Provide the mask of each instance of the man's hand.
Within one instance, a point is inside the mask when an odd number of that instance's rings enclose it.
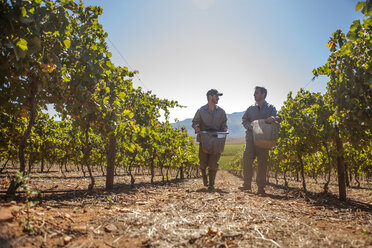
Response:
[[[195,127],[195,133],[198,134],[200,133],[200,127]]]
[[[269,124],[273,123],[274,122],[274,118],[272,117],[270,117],[266,119],[265,122]]]

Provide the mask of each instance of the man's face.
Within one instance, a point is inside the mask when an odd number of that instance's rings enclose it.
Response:
[[[260,89],[256,89],[254,93],[254,97],[256,102],[261,101],[265,99],[265,95],[263,92],[262,94]]]
[[[219,98],[220,97],[216,94],[209,96],[210,101],[215,104],[218,104]]]

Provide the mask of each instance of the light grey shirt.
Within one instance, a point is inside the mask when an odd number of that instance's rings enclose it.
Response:
[[[248,128],[254,120],[266,119],[272,116],[275,120],[279,121],[280,119],[278,115],[275,107],[265,101],[261,108],[258,104],[256,104],[251,106],[247,109],[242,118],[242,122],[243,126],[247,129],[247,137],[249,132],[252,132]]]
[[[198,109],[192,121],[192,127],[195,129],[198,125],[201,131],[209,130],[222,131],[227,131],[227,117],[225,112],[221,107],[217,106],[216,106],[214,110],[209,109],[208,104],[207,104]]]

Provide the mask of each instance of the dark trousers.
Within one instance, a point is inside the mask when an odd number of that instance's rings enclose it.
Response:
[[[266,176],[268,160],[269,153],[269,149],[263,148],[259,148],[255,146],[253,141],[253,137],[247,137],[246,144],[243,156],[243,169],[244,185],[251,185],[253,174],[253,163],[256,157],[257,157],[258,166],[257,170],[256,181],[258,187],[263,189],[266,185]]]
[[[201,169],[204,170],[208,167],[211,170],[218,170],[219,163],[218,162],[221,155],[222,154],[210,154],[203,152],[201,145],[199,145],[199,164]]]

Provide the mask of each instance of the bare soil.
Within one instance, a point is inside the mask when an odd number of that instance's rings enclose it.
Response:
[[[290,181],[290,189],[269,183],[266,189],[267,196],[256,195],[257,189],[254,183],[252,192],[238,190],[242,180],[226,171],[218,171],[215,192],[208,192],[203,186],[200,178],[175,181],[164,184],[158,183],[150,185],[148,176],[138,176],[135,187],[128,186],[129,177],[116,177],[116,189],[111,192],[104,191],[104,177],[97,177],[97,189],[92,192],[85,191],[90,180],[73,173],[67,174],[67,178],[58,177],[59,173],[45,175],[34,174],[31,183],[32,187],[41,190],[56,191],[52,193],[42,193],[37,198],[39,204],[31,208],[30,214],[34,228],[32,233],[23,232],[24,224],[19,225],[18,221],[26,219],[27,211],[23,208],[24,198],[20,197],[12,201],[1,195],[0,208],[1,213],[11,212],[12,216],[10,220],[0,222],[0,247],[7,247],[372,247],[372,188],[348,188],[348,202],[340,202],[337,198],[337,185],[331,185],[329,194],[320,194],[322,184],[308,183],[309,194],[305,195],[300,189],[300,183]],[[7,186],[4,178],[0,186],[3,191]]]

